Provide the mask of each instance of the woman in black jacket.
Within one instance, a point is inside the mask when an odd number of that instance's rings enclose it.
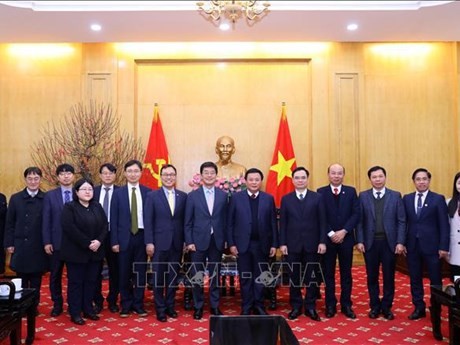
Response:
[[[102,246],[108,230],[108,223],[103,209],[99,202],[93,199],[93,184],[90,180],[82,178],[74,184],[73,201],[64,205],[62,216],[62,230],[61,259],[66,262],[67,268],[69,313],[71,317],[71,321],[78,325],[86,324],[81,315],[83,311],[83,317],[93,320],[98,320],[99,318],[94,311],[92,304],[96,281],[104,254]]]

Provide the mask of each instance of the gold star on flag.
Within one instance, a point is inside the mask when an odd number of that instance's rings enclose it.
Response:
[[[286,177],[291,178],[291,174],[292,172],[291,168],[295,161],[295,157],[288,160],[286,160],[282,153],[278,150],[278,160],[277,164],[271,166],[269,170],[276,172],[277,174],[277,185],[279,186],[282,180]]]

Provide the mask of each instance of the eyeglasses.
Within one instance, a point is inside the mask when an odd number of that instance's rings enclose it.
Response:
[[[81,188],[77,191],[89,192],[93,192],[93,188]]]
[[[293,179],[296,180],[306,180],[307,178],[307,176],[294,176]]]
[[[216,175],[216,172],[214,171],[204,171],[203,170],[202,175],[207,176],[212,176]]]
[[[167,177],[165,178],[172,177],[176,177],[176,174],[174,173],[170,173],[168,174],[161,174],[162,177]]]
[[[130,174],[137,174],[141,173],[141,170],[137,169],[133,170],[129,169],[125,171],[127,172],[125,173]]]
[[[72,172],[60,172],[59,175],[60,176],[64,177],[65,175],[65,177],[70,176],[74,175],[73,174]]]
[[[27,177],[26,180],[28,182],[39,182],[41,178],[39,177]]]

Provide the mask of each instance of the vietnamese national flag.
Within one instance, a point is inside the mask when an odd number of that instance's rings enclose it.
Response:
[[[285,109],[285,105],[283,102],[281,116],[277,139],[271,165],[266,184],[266,191],[274,196],[276,208],[280,208],[281,198],[286,194],[294,190],[291,174],[296,167],[295,156],[292,144],[289,127],[287,120]]]
[[[152,189],[157,189],[161,187],[160,170],[162,166],[170,162],[167,146],[161,123],[159,115],[158,104],[155,103],[153,120],[151,130],[143,166],[143,170],[140,183]]]

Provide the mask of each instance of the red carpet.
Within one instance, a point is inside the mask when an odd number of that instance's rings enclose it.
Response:
[[[202,320],[193,320],[192,312],[183,310],[183,290],[179,290],[177,309],[180,316],[176,319],[168,318],[168,323],[158,323],[155,317],[151,291],[146,292],[146,309],[150,314],[145,318],[132,315],[126,319],[122,319],[116,314],[112,314],[105,308],[101,314],[101,321],[89,321],[83,326],[74,325],[66,314],[54,318],[49,316],[52,305],[49,297],[48,280],[46,276],[42,290],[42,298],[37,319],[36,338],[34,344],[167,344],[187,345],[200,344],[209,344],[209,314],[207,309]],[[353,267],[354,284],[353,289],[353,307],[357,315],[355,320],[348,319],[340,313],[331,319],[324,318],[324,300],[318,301],[317,307],[323,322],[315,322],[304,316],[289,323],[301,344],[448,344],[448,330],[447,309],[443,307],[442,322],[443,342],[436,341],[431,334],[430,316],[427,311],[427,317],[416,321],[410,321],[406,318],[412,311],[408,276],[396,272],[396,296],[393,309],[395,316],[394,321],[387,321],[382,317],[374,320],[368,319],[368,297],[364,267]],[[221,308],[226,315],[240,315],[240,301],[238,291],[236,297],[223,297]],[[288,302],[288,288],[278,288],[278,309],[269,313],[286,316],[290,309]],[[429,306],[429,296],[426,295],[425,300]],[[424,292],[428,293],[428,280]],[[23,338],[26,331],[23,326]]]

